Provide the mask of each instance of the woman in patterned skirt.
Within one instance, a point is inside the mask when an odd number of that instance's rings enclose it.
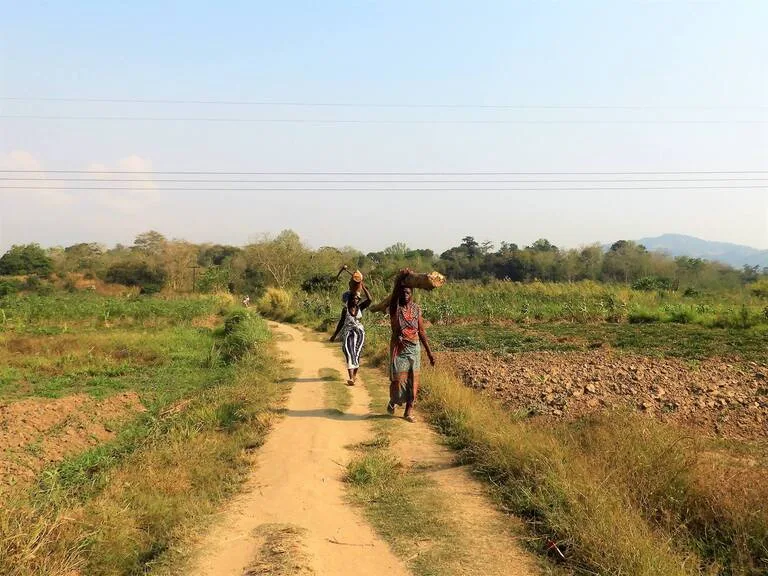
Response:
[[[387,407],[388,414],[394,414],[396,405],[405,404],[404,418],[410,422],[414,422],[412,411],[418,393],[421,349],[422,344],[433,367],[435,362],[423,325],[421,309],[412,299],[412,288],[400,286],[399,282],[389,306],[389,311],[392,334],[390,344],[390,400]]]
[[[342,333],[341,343],[343,352],[346,360],[349,378],[347,384],[351,386],[355,384],[360,362],[360,358],[365,340],[365,330],[361,320],[363,311],[372,303],[372,297],[367,287],[363,283],[362,288],[366,298],[362,303],[360,297],[357,293],[352,293],[346,301],[346,305],[342,310],[340,319],[334,333],[330,338],[331,343],[335,340],[338,334]]]

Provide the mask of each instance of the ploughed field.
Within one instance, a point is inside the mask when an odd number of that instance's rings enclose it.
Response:
[[[418,293],[429,327],[428,332],[443,360],[455,368],[465,385],[495,399],[520,417],[542,420],[574,420],[587,414],[628,409],[667,423],[688,427],[717,438],[768,440],[768,301],[748,292],[689,296],[644,292],[590,283],[568,285],[496,283],[490,285],[450,284],[432,293]],[[370,343],[386,341],[389,326],[379,315],[368,319]]]
[[[212,298],[195,300],[140,299],[130,295],[110,298],[94,295],[9,297],[3,300],[0,321],[0,492],[30,484],[43,472],[78,454],[115,439],[120,432],[136,424],[137,419],[161,417],[163,409],[190,392],[221,377],[216,369],[206,367],[213,325],[220,320],[216,315],[221,303]]]

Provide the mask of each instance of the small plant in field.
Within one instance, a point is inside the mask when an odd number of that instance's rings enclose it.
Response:
[[[642,324],[653,323],[661,321],[661,317],[658,312],[644,309],[636,309],[629,313],[628,320],[630,324]]]

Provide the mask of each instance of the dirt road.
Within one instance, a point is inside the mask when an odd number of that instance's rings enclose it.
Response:
[[[363,385],[352,388],[352,405],[343,415],[325,409],[324,381],[319,377],[320,370],[331,368],[345,373],[342,359],[335,351],[293,327],[270,324],[278,339],[279,349],[290,357],[296,374],[296,379],[286,405],[284,418],[278,422],[265,443],[258,451],[254,470],[244,493],[232,500],[201,543],[191,565],[183,571],[194,576],[335,575],[404,576],[411,573],[364,520],[361,511],[344,502],[343,470],[352,455],[347,446],[372,438],[369,417],[369,397]],[[502,526],[505,519],[477,494],[480,490],[466,474],[449,471],[450,475],[437,480],[439,484],[458,484],[448,489],[457,506],[455,514],[462,517],[462,528],[476,532],[466,536],[482,556],[476,570],[461,570],[462,574],[510,574],[529,576],[538,572],[514,539]],[[424,430],[427,442],[420,442],[418,453],[404,455],[435,463],[451,459],[437,445],[424,424],[403,424],[412,428],[408,435]]]
[[[352,405],[343,416],[324,409],[324,384],[318,373],[323,368],[343,369],[343,364],[332,350],[320,343],[305,340],[301,331],[291,327],[273,324],[272,328],[279,336],[279,348],[290,356],[297,377],[286,405],[285,417],[277,424],[258,454],[254,473],[244,494],[236,498],[223,513],[223,518],[202,543],[199,557],[190,573],[199,576],[242,576],[258,556],[270,533],[269,526],[293,527],[291,534],[299,540],[294,555],[300,558],[289,574],[346,575],[407,575],[408,571],[366,523],[359,512],[344,502],[343,467],[351,456],[346,446],[363,441],[371,435],[367,420],[369,397],[361,386],[354,387]],[[254,574],[283,573],[265,568],[261,572],[253,570]]]

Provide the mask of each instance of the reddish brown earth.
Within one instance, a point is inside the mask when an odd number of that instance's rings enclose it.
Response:
[[[513,354],[502,356],[479,352],[475,353],[455,352],[443,354],[458,370],[465,384],[498,399],[513,410],[560,419],[574,418],[592,412],[615,408],[627,407],[643,412],[660,420],[697,428],[707,433],[730,438],[768,438],[768,366],[751,363],[736,364],[714,358],[694,365],[675,359],[630,355],[607,350],[598,350],[590,352],[538,352]]]
[[[0,491],[9,486],[28,484],[43,468],[61,461],[68,456],[82,451],[114,437],[117,425],[136,413],[144,410],[136,392],[124,392],[99,401],[84,394],[79,394],[58,399],[27,399],[0,405]]]

